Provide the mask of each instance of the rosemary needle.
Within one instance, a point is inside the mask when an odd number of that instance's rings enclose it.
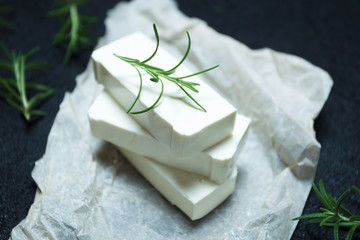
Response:
[[[190,36],[188,32],[186,32],[188,40],[188,46],[186,51],[183,57],[177,65],[172,68],[168,70],[163,69],[152,65],[146,64],[156,55],[159,45],[159,37],[157,29],[155,24],[153,24],[153,28],[156,39],[156,47],[154,51],[151,56],[146,59],[142,61],[132,58],[121,56],[115,53],[114,52],[114,56],[126,62],[132,66],[137,70],[139,76],[140,84],[138,93],[132,105],[128,108],[127,113],[136,114],[147,112],[155,107],[161,98],[163,94],[164,89],[163,78],[177,85],[193,102],[205,112],[207,111],[202,105],[195,100],[185,88],[197,93],[199,92],[195,87],[201,85],[198,83],[183,80],[186,78],[189,78],[209,71],[214,69],[218,67],[219,65],[185,76],[179,77],[175,77],[171,76],[176,70],[184,61],[187,57],[190,50],[191,44],[191,40]],[[149,107],[140,111],[131,112],[132,108],[134,107],[140,96],[142,88],[142,76],[139,70],[139,68],[143,70],[150,76],[150,80],[154,82],[161,82],[161,91],[159,96],[153,104]]]
[[[79,13],[78,7],[87,4],[90,0],[59,0],[55,2],[56,8],[48,13],[50,17],[57,17],[62,24],[61,28],[56,35],[53,41],[53,45],[58,46],[68,43],[66,52],[64,60],[66,64],[70,60],[71,56],[77,52],[80,48],[89,46],[91,43],[95,42],[95,38],[91,37],[87,32],[89,27],[96,21],[96,18],[85,16]],[[67,16],[67,18],[63,17]]]
[[[48,97],[54,93],[53,89],[45,85],[33,82],[26,82],[26,70],[37,70],[44,71],[48,66],[45,62],[37,61],[27,63],[27,59],[40,49],[38,47],[34,48],[25,54],[20,53],[10,52],[3,43],[0,42],[0,46],[7,57],[9,61],[0,60],[0,68],[12,73],[13,77],[4,77],[0,76],[0,84],[3,88],[3,91],[0,91],[0,97],[2,97],[13,107],[22,113],[26,120],[30,121],[32,115],[37,115],[44,116],[45,112],[34,109],[36,103]],[[27,95],[27,89],[33,89],[39,92],[29,99]]]
[[[2,17],[0,17],[0,25],[6,28],[13,30],[16,28],[16,25],[13,23],[7,20]],[[13,9],[13,7],[8,5],[4,5],[6,6],[0,6],[0,14],[7,13],[11,12]],[[3,0],[0,0],[0,4],[2,1]]]
[[[348,189],[336,200],[326,191],[322,180],[320,180],[319,185],[319,190],[314,183],[312,185],[313,189],[324,206],[324,208],[319,209],[323,212],[318,213],[314,213],[301,216],[293,219],[293,220],[312,219],[308,221],[308,224],[318,224],[321,226],[332,227],[334,232],[334,238],[335,240],[339,239],[339,228],[349,228],[348,232],[345,239],[348,240],[352,239],[353,234],[360,225],[360,215],[354,215],[347,209],[342,205],[342,203],[346,197],[347,197],[351,190]],[[353,190],[360,194],[360,189],[355,186],[352,186],[352,190]]]

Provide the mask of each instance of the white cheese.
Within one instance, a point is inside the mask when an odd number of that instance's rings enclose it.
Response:
[[[201,218],[210,212],[222,202],[234,191],[237,174],[237,169],[235,168],[227,181],[220,185],[214,183],[198,175],[189,173],[170,167],[160,164],[145,157],[129,151],[119,148],[124,155],[151,184],[167,199],[174,205],[175,205],[193,220]]]
[[[250,120],[242,115],[237,115],[234,131],[231,136],[211,147],[201,152],[199,152],[185,158],[178,157],[173,154],[168,146],[160,142],[153,137],[127,114],[106,92],[102,92],[93,103],[88,112],[92,134],[96,137],[112,143],[125,149],[151,158],[157,161],[176,168],[190,172],[202,175],[219,184],[223,183],[229,176],[233,170],[235,157],[236,153],[240,152],[245,140],[245,136]]]
[[[187,91],[208,111],[203,113],[174,83],[164,80],[164,94],[157,107],[147,113],[131,115],[134,119],[162,143],[168,146],[175,155],[185,157],[205,149],[224,139],[232,133],[236,116],[236,109],[215,91],[199,78],[197,76],[185,79],[199,84],[199,93],[194,93],[190,90]],[[129,108],[137,95],[139,88],[139,77],[137,71],[127,63],[117,58],[113,54],[144,60],[150,56],[155,48],[156,44],[144,35],[140,33],[135,33],[111,43],[94,51],[92,55],[96,79],[104,85],[106,91],[125,109]],[[139,100],[132,111],[136,111],[144,109],[152,105],[159,96],[161,89],[161,84],[150,81],[149,75],[143,74],[143,88]],[[160,47],[157,54],[148,64],[166,69],[170,69],[180,62]],[[193,74],[187,68],[182,65],[174,72],[178,76]],[[226,81],[226,79],[219,79],[219,81]]]

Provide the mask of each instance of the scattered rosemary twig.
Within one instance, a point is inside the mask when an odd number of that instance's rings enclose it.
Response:
[[[312,186],[318,197],[325,207],[319,209],[323,212],[318,213],[314,213],[301,216],[293,219],[293,220],[312,219],[307,222],[309,224],[318,224],[321,226],[329,227],[333,227],[334,233],[334,239],[339,239],[338,231],[340,227],[345,228],[350,228],[346,236],[346,240],[351,240],[355,231],[360,225],[360,215],[354,215],[347,209],[342,205],[343,201],[350,192],[350,189],[348,189],[336,200],[326,191],[322,180],[320,180],[319,185],[320,191],[313,182]],[[351,186],[353,190],[360,194],[360,189],[355,186]]]
[[[48,97],[54,93],[53,89],[45,85],[32,82],[26,82],[25,73],[28,70],[37,70],[44,71],[48,66],[45,62],[37,61],[26,63],[27,59],[36,52],[38,51],[38,47],[34,48],[25,54],[20,53],[10,52],[3,43],[0,42],[0,47],[8,58],[10,61],[0,60],[0,68],[8,71],[12,73],[14,77],[4,77],[0,76],[0,86],[2,85],[4,91],[0,91],[0,97],[2,97],[13,107],[22,113],[27,121],[30,121],[32,115],[38,115],[45,116],[44,112],[39,110],[33,109],[37,102]],[[38,91],[39,93],[35,94],[32,98],[28,99],[27,94],[27,89],[33,89]]]
[[[13,30],[16,28],[16,25],[13,23],[7,20],[2,17],[0,17],[0,25],[6,28]],[[4,5],[6,6],[0,6],[0,14],[7,13],[11,12],[13,9],[13,7],[8,5]],[[0,0],[0,4],[2,1],[3,0]]]
[[[90,0],[59,0],[55,2],[56,9],[49,12],[49,17],[57,17],[62,24],[61,28],[54,38],[53,43],[54,46],[59,46],[67,42],[68,42],[67,49],[64,60],[66,64],[70,60],[71,56],[77,52],[81,47],[86,47],[95,42],[95,38],[91,37],[87,32],[89,27],[96,21],[96,18],[85,16],[78,12],[78,7],[87,4]],[[67,18],[63,17],[67,16]]]
[[[205,108],[200,105],[186,90],[185,88],[187,88],[194,92],[198,93],[199,92],[195,87],[201,84],[193,82],[182,80],[188,78],[204,73],[213,69],[217,68],[219,65],[185,76],[179,77],[169,76],[174,73],[178,67],[182,64],[188,55],[191,45],[191,41],[189,33],[187,31],[188,42],[188,46],[186,51],[183,57],[179,63],[171,69],[167,70],[147,64],[156,54],[159,46],[159,37],[156,26],[157,25],[153,24],[153,28],[156,39],[156,46],[155,50],[151,56],[146,59],[142,61],[135,59],[118,55],[114,53],[114,56],[128,63],[136,69],[138,73],[140,82],[139,90],[137,96],[131,106],[128,108],[127,113],[136,114],[143,113],[148,111],[154,108],[159,101],[163,94],[164,89],[163,78],[177,85],[189,98],[205,112],[206,112]],[[150,77],[150,80],[156,83],[160,81],[161,85],[161,91],[156,101],[149,107],[140,111],[130,112],[138,100],[140,96],[142,88],[142,76],[139,70],[139,68],[144,70]]]

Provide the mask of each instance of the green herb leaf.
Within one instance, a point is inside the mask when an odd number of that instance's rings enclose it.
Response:
[[[11,30],[15,30],[16,29],[16,25],[13,23],[0,16],[0,26],[2,26],[6,28]],[[0,6],[0,14],[4,14],[5,12],[5,14],[10,12],[14,9],[12,8],[14,7],[7,5],[3,6]],[[3,0],[0,0],[0,4],[2,1]]]
[[[201,105],[186,91],[184,87],[196,93],[200,92],[194,87],[201,85],[200,84],[183,80],[183,79],[192,77],[209,71],[219,67],[219,65],[185,76],[181,77],[175,77],[169,76],[174,73],[179,66],[184,62],[188,55],[190,50],[191,45],[191,41],[190,34],[186,32],[188,39],[188,46],[184,55],[180,62],[172,68],[168,70],[165,70],[161,68],[147,64],[151,59],[153,59],[157,52],[159,47],[159,37],[157,29],[155,24],[153,24],[153,28],[156,40],[156,47],[153,53],[146,59],[142,61],[128,57],[121,56],[115,53],[114,52],[114,56],[127,63],[134,67],[137,71],[139,75],[140,79],[140,85],[138,94],[130,107],[126,112],[133,114],[137,114],[146,112],[152,109],[156,106],[163,94],[164,88],[162,79],[165,79],[177,85],[195,104],[205,112],[207,110]],[[142,77],[139,69],[144,70],[150,77],[150,81],[157,83],[157,82],[161,81],[161,91],[157,99],[154,104],[147,108],[143,110],[135,112],[131,112],[131,110],[139,99],[142,87]]]
[[[345,240],[349,240],[353,238],[352,237],[354,233],[358,226],[359,228],[360,224],[360,223],[358,224],[357,224],[351,227],[351,228],[346,236]]]
[[[360,189],[357,187],[353,185],[352,188],[353,189],[359,194],[360,194]]]
[[[84,48],[89,46],[95,42],[95,38],[91,37],[87,32],[89,28],[96,20],[96,18],[86,16],[82,15],[78,12],[78,7],[87,4],[89,0],[60,0],[55,2],[56,9],[52,10],[47,14],[51,17],[57,17],[62,24],[62,26],[56,35],[53,41],[53,45],[58,46],[68,42],[64,60],[66,64],[74,54],[77,53],[80,48]]]
[[[34,48],[25,54],[20,53],[10,52],[3,43],[0,42],[0,46],[8,58],[8,61],[0,60],[0,68],[8,70],[13,76],[13,78],[9,77],[5,78],[0,76],[0,87],[1,85],[6,92],[0,92],[0,97],[2,97],[13,107],[22,113],[27,121],[31,121],[31,115],[39,115],[43,116],[45,114],[41,111],[33,109],[34,105],[40,101],[54,94],[54,90],[51,88],[45,85],[37,83],[27,83],[25,78],[27,70],[38,70],[45,71],[43,70],[49,66],[44,62],[38,61],[34,62],[26,63],[27,59],[28,58],[38,51],[39,48]],[[27,89],[33,89],[39,92],[36,94],[29,100],[27,96]]]
[[[325,227],[332,227],[334,234],[334,239],[339,239],[339,228],[350,228],[346,236],[346,240],[350,240],[352,237],[355,231],[360,225],[360,216],[354,215],[347,209],[341,204],[349,194],[351,189],[348,189],[336,200],[327,192],[325,188],[322,180],[320,180],[319,185],[320,191],[314,183],[312,185],[314,190],[318,197],[325,207],[319,209],[323,212],[318,213],[314,213],[301,216],[293,219],[296,220],[311,219],[306,223],[311,224],[318,224]],[[351,188],[360,194],[360,189],[355,186]]]

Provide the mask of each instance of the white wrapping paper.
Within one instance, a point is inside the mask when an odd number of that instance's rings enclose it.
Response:
[[[243,114],[252,118],[247,142],[237,162],[239,174],[235,191],[231,197],[203,219],[192,221],[160,195],[121,155],[112,145],[92,138],[86,113],[91,103],[101,89],[94,79],[90,63],[86,71],[77,77],[77,85],[73,92],[66,94],[49,135],[45,154],[36,164],[32,174],[38,188],[34,202],[29,211],[28,216],[13,229],[11,239],[167,239],[290,239],[296,225],[291,219],[300,215],[310,190],[320,152],[320,145],[316,140],[312,121],[319,113],[330,92],[332,81],[327,73],[298,57],[277,52],[270,49],[252,50],[234,39],[216,32],[200,20],[187,17],[180,12],[173,0],[136,0],[129,3],[120,3],[107,14],[105,36],[99,41],[100,46],[133,32],[140,31],[153,38],[152,22],[157,24],[161,46],[180,58],[188,42],[184,31],[189,30],[192,40],[192,49],[185,64],[197,71],[220,63],[220,68],[206,75],[208,82],[224,96]]]

